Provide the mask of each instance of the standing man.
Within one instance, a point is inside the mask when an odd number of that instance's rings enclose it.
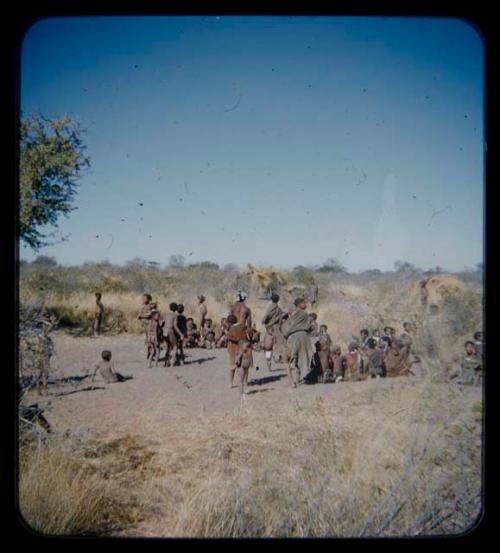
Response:
[[[314,311],[317,305],[319,293],[319,290],[318,286],[315,281],[311,276],[309,291],[309,295],[311,307],[311,310]]]
[[[97,337],[101,335],[102,324],[104,308],[102,301],[101,302],[102,294],[99,292],[95,293],[96,303],[95,307],[94,330],[94,336]]]
[[[150,294],[146,293],[142,297],[142,306],[139,313],[138,318],[141,322],[143,326],[145,334],[145,344],[147,347],[148,341],[148,336],[149,322],[152,316],[152,303],[151,305],[152,298]]]
[[[205,299],[206,299],[204,295],[198,295],[197,297],[199,305],[198,310],[198,325],[197,327],[200,334],[203,332],[204,327],[207,314],[207,308],[205,304],[204,305]]]
[[[284,335],[287,340],[287,347],[289,356],[288,373],[290,384],[295,388],[299,385],[301,378],[301,373],[306,373],[310,370],[313,353],[310,336],[311,328],[311,321],[306,309],[306,303],[304,298],[297,298],[294,303],[295,309],[289,317],[285,325],[284,331]]]
[[[265,313],[261,322],[266,328],[266,334],[264,340],[264,347],[266,354],[266,358],[269,370],[271,370],[271,362],[274,346],[277,346],[276,354],[279,355],[283,353],[281,351],[284,340],[283,336],[281,332],[280,324],[285,314],[278,304],[280,298],[278,294],[274,293],[271,296],[271,302],[266,309]]]

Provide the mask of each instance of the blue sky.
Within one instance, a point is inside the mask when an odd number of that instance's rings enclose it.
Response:
[[[135,257],[166,264],[171,255],[183,254],[188,262],[211,260],[221,264],[273,264],[287,269],[300,264],[314,265],[334,256],[353,272],[370,268],[389,269],[401,258],[426,269],[438,265],[454,271],[483,260],[483,116],[483,44],[476,31],[464,21],[453,19],[341,17],[179,17],[126,17],[49,18],[36,23],[27,33],[22,47],[21,113],[41,112],[46,117],[74,116],[87,129],[85,140],[92,168],[81,180],[74,212],[60,220],[60,233],[70,239],[35,253],[21,246],[21,257],[30,261],[38,254],[55,256],[62,265],[107,259],[120,264]]]

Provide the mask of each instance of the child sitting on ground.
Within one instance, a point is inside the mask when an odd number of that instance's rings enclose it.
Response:
[[[102,359],[98,363],[95,368],[92,378],[92,383],[94,383],[97,370],[101,376],[108,384],[118,382],[122,382],[132,378],[132,376],[124,376],[119,373],[115,371],[114,365],[111,361],[112,353],[108,350],[104,350],[101,355]]]
[[[215,339],[215,348],[223,348],[227,347],[227,333],[229,326],[225,317],[223,317],[220,322],[220,326]]]
[[[190,317],[186,319],[187,336],[185,346],[188,348],[193,348],[198,346],[199,335],[196,324],[194,322],[194,318]]]
[[[396,377],[404,374],[408,375],[410,372],[411,361],[410,363],[407,347],[401,339],[396,339],[391,344],[384,356],[384,361],[386,376],[389,377]]]
[[[304,384],[312,384],[319,381],[324,383],[325,374],[332,372],[333,365],[331,364],[330,351],[323,345],[318,340],[315,344],[315,352],[312,358],[310,371],[304,376]]]
[[[376,347],[381,350],[384,356],[388,353],[391,347],[392,343],[389,338],[388,339],[386,336],[379,339]]]
[[[215,346],[215,333],[214,329],[212,325],[212,319],[208,318],[205,319],[203,327],[201,331],[201,336],[199,346],[200,347],[208,349],[213,349]]]
[[[368,359],[368,363],[369,373],[372,378],[380,378],[385,375],[384,355],[381,349],[377,347],[377,343],[375,339],[369,338],[367,344],[367,348],[366,352]]]
[[[356,341],[351,341],[348,346],[348,352],[344,356],[346,368],[345,372],[348,380],[357,381],[362,379],[363,371],[363,361],[362,356],[359,350],[359,343]]]
[[[335,382],[335,364],[333,356],[330,350],[330,344],[325,341],[319,340],[316,344],[317,349],[319,349],[318,354],[319,362],[322,374],[322,383],[328,383]]]
[[[333,375],[336,383],[337,382],[345,379],[345,360],[341,352],[341,347],[335,344],[332,348],[331,356],[333,367]]]
[[[319,336],[319,326],[317,320],[317,314],[315,313],[309,313],[310,327],[310,333],[313,349],[314,351],[315,349],[315,345],[318,340]]]
[[[321,324],[319,328],[318,342],[325,343],[329,351],[332,345],[332,340],[330,336],[327,331],[328,331],[328,329],[327,325],[323,324]]]

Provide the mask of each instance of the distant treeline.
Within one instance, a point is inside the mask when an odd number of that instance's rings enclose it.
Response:
[[[136,257],[122,265],[115,265],[106,260],[97,262],[87,261],[77,266],[60,266],[55,257],[40,255],[31,262],[21,259],[19,263],[21,269],[41,267],[47,268],[52,267],[62,267],[70,269],[83,269],[91,267],[131,269],[137,268],[167,271],[171,269],[219,271],[227,273],[234,273],[246,270],[233,263],[229,263],[222,266],[211,261],[204,261],[192,263],[187,263],[185,257],[181,255],[171,256],[168,263],[162,266],[159,262],[151,261]],[[284,272],[289,272],[299,277],[304,273],[327,273],[350,274],[373,276],[391,273],[410,273],[421,274],[452,273],[469,278],[473,275],[482,277],[484,265],[480,262],[473,267],[467,267],[460,271],[451,271],[439,266],[427,269],[420,268],[409,262],[400,260],[395,261],[393,271],[383,271],[377,268],[351,272],[335,258],[329,258],[320,265],[307,266],[303,265],[297,265],[292,270],[283,269]]]

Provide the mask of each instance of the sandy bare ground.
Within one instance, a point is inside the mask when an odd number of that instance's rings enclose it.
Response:
[[[240,405],[242,400],[238,387],[229,388],[228,357],[226,349],[186,349],[187,357],[185,366],[165,367],[160,363],[158,367],[148,368],[142,336],[124,335],[97,338],[75,337],[59,334],[54,337],[56,353],[51,363],[56,373],[49,387],[49,396],[40,398],[33,394],[26,400],[36,401],[46,409],[46,416],[58,431],[69,430],[73,433],[89,433],[96,437],[123,432],[142,433],[149,427],[155,429],[155,434],[163,426],[168,427],[174,413],[176,419],[185,415],[200,415],[225,412],[229,414]],[[249,382],[243,402],[252,402],[270,407],[279,403],[312,396],[338,397],[339,401],[367,391],[367,387],[381,388],[394,386],[406,378],[375,380],[349,383],[304,385],[295,390],[290,388],[285,365],[273,363],[273,370],[268,372],[263,352],[254,352],[254,368],[250,371]],[[90,375],[103,349],[111,349],[117,372],[134,377],[122,383],[106,384],[98,374],[93,387]]]

